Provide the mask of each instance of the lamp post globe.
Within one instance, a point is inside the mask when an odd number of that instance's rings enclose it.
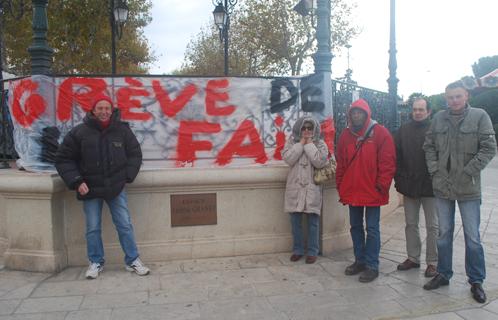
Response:
[[[216,25],[220,30],[223,29],[226,23],[227,13],[222,3],[218,3],[220,4],[217,4],[213,12],[214,21]]]
[[[213,4],[215,8],[213,12],[214,21],[219,30],[220,34],[220,40],[224,45],[224,75],[228,76],[229,63],[228,62],[229,57],[228,52],[228,46],[230,22],[230,15],[232,11],[238,0],[213,0]]]
[[[127,22],[128,18],[129,8],[126,2],[119,0],[115,6],[114,11],[114,15],[115,23],[122,28],[123,25]]]

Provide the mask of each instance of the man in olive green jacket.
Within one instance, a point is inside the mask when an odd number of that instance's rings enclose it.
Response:
[[[489,116],[483,109],[473,108],[468,104],[468,92],[461,81],[448,85],[445,91],[448,109],[438,112],[433,119],[431,126],[428,130],[423,148],[426,153],[426,160],[429,173],[431,174],[439,221],[438,254],[438,274],[430,281],[424,285],[424,289],[431,290],[448,284],[453,274],[452,265],[452,255],[455,209],[455,202],[458,202],[465,236],[465,269],[474,299],[483,304],[486,300],[486,296],[482,286],[485,276],[485,268],[484,253],[479,234],[481,194],[480,173],[496,154],[496,146],[495,133]]]

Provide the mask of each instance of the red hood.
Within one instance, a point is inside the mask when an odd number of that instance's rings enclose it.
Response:
[[[358,132],[356,134],[360,136],[362,136],[365,132],[369,126],[371,122],[371,111],[369,106],[367,102],[363,99],[358,99],[352,103],[348,110],[347,116],[348,120],[348,126],[350,127],[352,126],[351,115],[350,113],[353,108],[358,108],[366,112],[367,113],[367,117],[362,129]]]

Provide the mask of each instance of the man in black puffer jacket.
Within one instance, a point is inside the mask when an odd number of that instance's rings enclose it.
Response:
[[[140,261],[128,209],[126,192],[124,188],[125,184],[133,182],[137,175],[141,166],[142,156],[140,145],[127,123],[121,122],[119,110],[112,107],[112,99],[102,94],[96,97],[91,111],[85,117],[82,124],[77,125],[67,134],[58,150],[56,158],[56,169],[68,187],[77,191],[77,198],[82,201],[86,219],[86,229],[87,253],[90,264],[86,274],[87,279],[95,279],[103,269],[104,259],[104,252],[101,234],[101,220],[103,201],[107,203],[117,230],[121,246],[125,254],[126,269],[145,276],[150,270]]]

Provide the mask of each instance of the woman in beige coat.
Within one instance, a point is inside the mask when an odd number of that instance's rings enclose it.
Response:
[[[307,215],[308,229],[307,254],[306,263],[313,263],[316,261],[319,249],[318,239],[319,227],[319,218],[322,201],[321,186],[315,184],[313,180],[314,168],[322,168],[327,164],[328,148],[322,139],[320,139],[320,127],[318,122],[310,116],[303,116],[297,120],[293,127],[292,134],[286,143],[282,153],[284,161],[291,167],[287,177],[285,196],[285,212],[290,213],[293,238],[293,253],[290,259],[292,261],[297,261],[303,257],[304,253],[304,245],[302,225],[302,219],[303,215]]]

